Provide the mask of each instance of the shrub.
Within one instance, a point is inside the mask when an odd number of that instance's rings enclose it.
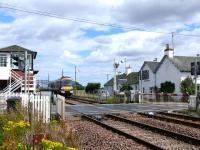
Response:
[[[169,93],[173,93],[175,90],[175,84],[169,81],[165,81],[167,82],[161,83],[161,85],[160,92]]]
[[[121,88],[120,87],[120,91],[128,91],[133,90],[131,86],[128,84],[123,84]]]
[[[99,88],[100,90],[101,84],[99,83],[88,83],[85,89],[86,93],[95,93]]]
[[[180,89],[183,94],[184,93],[191,95],[195,94],[195,84],[193,82],[192,78],[188,76],[189,77],[185,78],[182,82],[181,80]]]

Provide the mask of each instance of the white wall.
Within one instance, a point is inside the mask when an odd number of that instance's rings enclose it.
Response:
[[[150,87],[154,87],[155,85],[155,75],[152,71],[148,66],[149,65],[145,65],[142,70],[149,70],[149,79],[147,80],[139,80],[139,87],[140,91],[142,91],[144,87],[144,93],[150,93]]]
[[[156,86],[160,88],[160,84],[164,82],[169,81],[175,84],[175,93],[180,93],[180,85],[181,81],[185,79],[188,76],[190,76],[190,73],[186,72],[181,72],[173,65],[175,64],[172,64],[168,58],[165,58],[165,59],[159,68],[156,73]]]
[[[0,80],[8,80],[10,75],[10,54],[7,54],[7,67],[0,67]]]
[[[107,92],[108,90],[109,95],[113,95],[113,86],[104,86],[104,88]]]

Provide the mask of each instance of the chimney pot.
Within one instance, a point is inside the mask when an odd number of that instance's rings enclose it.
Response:
[[[169,44],[166,44],[166,48],[168,51],[169,48]]]

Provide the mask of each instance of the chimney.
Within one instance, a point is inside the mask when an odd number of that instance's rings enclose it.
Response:
[[[173,58],[174,54],[174,50],[171,48],[169,48],[169,44],[166,44],[166,49],[164,51],[164,55],[166,55],[170,58]]]
[[[132,71],[130,64],[127,68],[126,66],[126,75],[130,74]]]

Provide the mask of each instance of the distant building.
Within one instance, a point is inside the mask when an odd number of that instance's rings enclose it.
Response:
[[[164,51],[164,55],[161,61],[159,62],[144,62],[144,63],[140,70],[140,76],[141,76],[139,84],[140,90],[144,93],[151,93],[155,92],[155,87],[160,88],[161,83],[163,83],[167,81],[169,81],[175,84],[175,93],[180,93],[180,85],[181,81],[185,79],[188,76],[195,77],[191,75],[191,63],[196,61],[196,59],[200,62],[200,58],[188,56],[174,56],[174,50],[168,47],[170,46],[168,44],[166,48]],[[199,79],[196,83],[200,84]],[[199,85],[198,88],[199,90]]]
[[[16,91],[20,92],[25,90],[25,89],[31,92],[35,92],[36,88],[36,75],[39,71],[34,70],[34,60],[37,56],[37,52],[15,45],[11,46],[10,46],[3,48],[0,49],[0,91],[4,93],[12,92],[16,92]],[[27,78],[25,79],[25,68],[27,68]],[[27,52],[27,58],[26,60],[25,58],[25,52]],[[26,80],[27,85],[25,88],[25,80]],[[25,64],[25,59],[26,61],[26,63]]]
[[[120,88],[121,88],[124,83],[125,85],[125,83],[130,85],[133,89],[134,90],[139,90],[139,72],[128,72],[128,74],[124,74],[126,73],[119,75],[117,75],[117,89],[120,90]],[[109,92],[110,95],[113,95],[114,90],[113,86],[114,82],[113,84],[113,78],[111,79],[107,82],[104,85],[104,89]]]
[[[140,85],[140,90],[144,93],[153,93],[155,91],[156,81],[156,70],[159,64],[159,62],[147,61],[145,61],[142,66],[140,70],[140,82],[138,83],[140,83],[139,87]]]

